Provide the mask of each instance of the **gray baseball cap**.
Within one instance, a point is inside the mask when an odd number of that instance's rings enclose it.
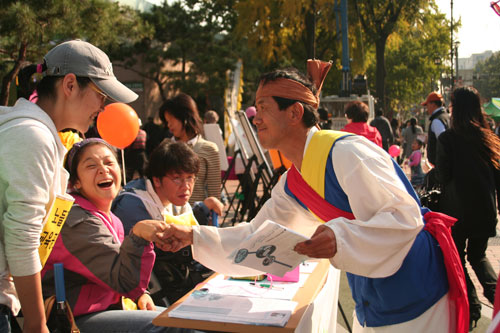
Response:
[[[87,77],[103,91],[109,97],[116,102],[128,103],[132,102],[138,98],[138,95],[117,80],[113,73],[112,65],[107,55],[98,48],[87,42],[80,40],[72,40],[58,45],[49,51],[44,58],[47,68],[44,75],[49,76],[62,76],[72,73],[80,77]]]

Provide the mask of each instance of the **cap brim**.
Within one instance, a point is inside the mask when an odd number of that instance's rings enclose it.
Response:
[[[427,105],[427,102],[425,101],[420,104],[423,106]]]
[[[134,101],[138,98],[138,95],[130,89],[124,85],[115,78],[104,79],[90,78],[106,95],[114,101],[124,103],[130,103]]]

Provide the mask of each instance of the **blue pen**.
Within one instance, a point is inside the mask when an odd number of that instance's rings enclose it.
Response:
[[[216,227],[218,227],[218,215],[215,211],[211,211],[212,217],[212,225]]]
[[[66,300],[65,292],[64,275],[63,264],[61,263],[58,263],[54,264],[54,273],[56,292],[56,299],[57,303],[64,303]]]

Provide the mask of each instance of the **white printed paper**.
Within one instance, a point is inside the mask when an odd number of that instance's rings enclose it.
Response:
[[[229,296],[207,293],[201,289],[194,292],[181,304],[173,310],[168,313],[169,317],[211,321],[259,325],[278,326],[282,327],[286,325],[297,303],[292,301],[242,297],[236,296]]]
[[[293,249],[297,243],[308,240],[306,236],[300,234],[284,226],[267,219],[257,230],[243,241],[240,247],[233,251],[229,257],[234,263],[278,276],[282,276],[293,269],[308,257],[297,253]]]

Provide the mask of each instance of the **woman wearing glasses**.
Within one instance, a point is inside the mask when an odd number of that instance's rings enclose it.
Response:
[[[0,107],[0,195],[0,227],[1,231],[0,238],[0,332],[10,332],[9,320],[22,309],[24,317],[24,331],[47,332],[40,278],[41,265],[38,250],[40,235],[45,214],[57,195],[64,195],[67,183],[67,173],[61,168],[66,151],[58,136],[57,132],[68,128],[84,133],[104,106],[104,95],[122,103],[131,103],[138,96],[118,81],[113,73],[111,64],[106,54],[91,44],[78,40],[61,43],[47,53],[42,64],[30,66],[22,70],[19,77],[28,77],[35,71],[44,76],[36,87],[39,96],[35,104],[21,97],[13,107]]]
[[[197,175],[197,179],[193,191],[191,199],[188,201],[192,204],[197,201],[202,201],[208,197],[221,198],[221,174],[219,154],[217,144],[202,139],[203,129],[203,124],[200,118],[197,106],[194,100],[187,94],[181,93],[176,96],[166,101],[160,108],[160,118],[166,124],[176,140],[184,142],[191,146],[200,159],[200,169]]]

